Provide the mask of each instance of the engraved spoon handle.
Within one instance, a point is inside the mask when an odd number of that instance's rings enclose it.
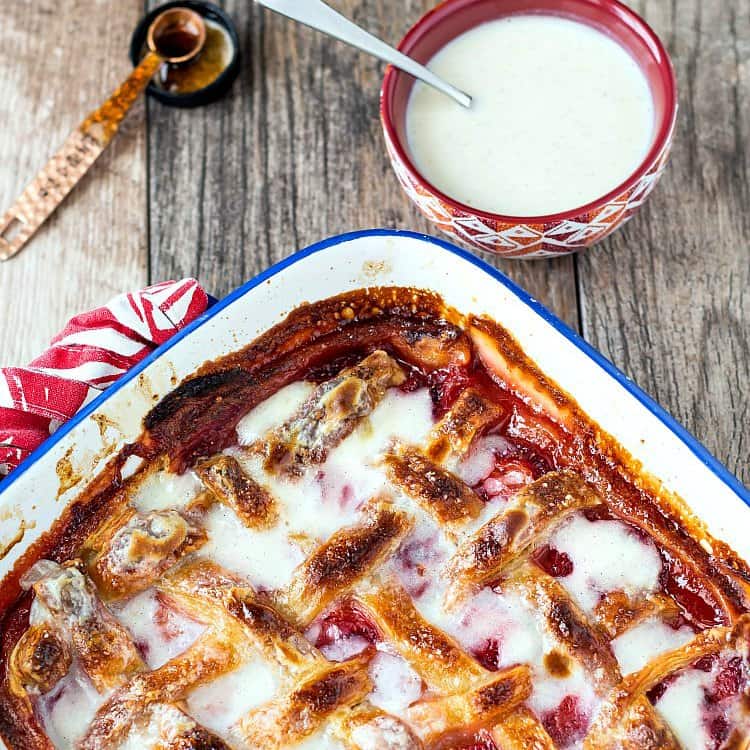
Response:
[[[28,186],[14,204],[0,219],[0,261],[5,261],[17,254],[78,183],[109,144],[123,119],[138,96],[148,84],[164,59],[156,53],[150,52],[106,101],[102,106],[92,112],[69,136],[62,146]]]
[[[271,10],[324,33],[389,63],[449,96],[463,107],[470,107],[472,101],[470,96],[451,85],[422,65],[382,41],[343,16],[321,0],[255,0],[261,5]]]

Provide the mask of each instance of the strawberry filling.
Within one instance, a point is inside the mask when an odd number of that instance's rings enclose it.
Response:
[[[458,472],[462,479],[486,502],[509,499],[521,489],[551,470],[552,464],[533,447],[493,432],[478,439],[467,456],[460,465]]]
[[[451,408],[461,393],[471,383],[471,377],[466,369],[455,366],[450,366],[446,368],[435,370],[428,375],[428,383],[436,414],[441,416]]]
[[[553,468],[553,463],[543,452],[532,443],[521,439],[512,439],[500,434],[492,434],[481,440],[474,468],[470,468],[466,480],[484,500],[508,499],[521,489]],[[496,386],[480,371],[473,371],[464,366],[451,365],[425,374],[414,368],[410,369],[406,382],[401,386],[401,390],[412,391],[420,387],[428,387],[433,403],[434,416],[438,420],[453,406],[460,395],[469,385],[492,391],[493,400],[507,400],[507,395],[499,393]],[[513,404],[512,411],[516,418],[520,417],[519,404]]]
[[[483,480],[477,492],[485,501],[493,501],[498,499],[507,500],[535,479],[533,467],[529,463],[522,460],[499,461],[488,477]]]
[[[351,600],[345,600],[336,607],[323,615],[313,627],[315,636],[314,641],[316,648],[323,649],[343,641],[355,638],[363,639],[373,646],[381,640],[382,636],[376,625],[369,616],[361,607]]]
[[[706,694],[707,703],[716,704],[739,694],[743,685],[744,679],[742,664],[742,660],[740,656],[735,656],[722,663],[719,668],[713,687]]]
[[[548,545],[544,545],[535,551],[532,556],[533,561],[543,570],[549,575],[555,578],[563,578],[572,574],[574,567],[573,562],[566,552],[562,552]]]
[[[729,736],[731,727],[726,717],[718,716],[709,721],[709,735],[713,744],[711,750],[718,750],[722,747]]]
[[[589,718],[580,706],[579,699],[572,695],[567,695],[554,710],[546,712],[542,717],[543,725],[558,747],[562,748],[567,747],[583,738],[588,730]]]
[[[486,640],[484,644],[478,649],[472,650],[472,654],[480,664],[490,671],[496,671],[500,668],[501,648],[501,639],[494,637]]]
[[[465,366],[451,365],[426,373],[419,369],[401,362],[402,367],[407,370],[407,380],[399,386],[402,391],[410,392],[425,387],[429,388],[431,398],[433,402],[433,412],[436,419],[441,418],[453,405],[461,393],[473,380],[472,375]]]
[[[741,699],[742,694],[750,685],[750,673],[746,667],[741,656],[736,655],[719,660],[714,668],[715,676],[712,684],[705,689],[705,713],[704,724],[712,743],[711,750],[720,750],[730,735],[736,722],[729,717],[736,715],[736,705]]]
[[[663,565],[660,583],[663,590],[674,599],[686,620],[699,630],[719,625],[726,624],[726,616],[723,610],[713,599],[711,595],[700,583],[696,576],[667,550],[660,549]]]
[[[750,688],[750,670],[740,655],[730,653],[724,655],[714,654],[703,657],[695,661],[689,669],[705,673],[707,677],[703,680],[703,697],[699,707],[702,723],[709,741],[706,746],[707,750],[718,750],[723,747],[736,725],[737,705],[743,698],[743,694]],[[657,704],[685,672],[678,672],[671,675],[652,689],[647,695],[653,704]],[[695,711],[695,708],[686,706],[685,710]]]
[[[184,616],[180,616],[175,610],[167,606],[161,596],[158,593],[155,598],[156,602],[156,607],[153,613],[153,621],[165,641],[170,641],[184,634],[183,623]]]

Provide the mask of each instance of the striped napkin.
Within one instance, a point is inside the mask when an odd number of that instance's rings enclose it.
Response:
[[[207,309],[209,297],[194,278],[157,284],[140,291],[118,295],[105,306],[73,317],[52,342],[50,348],[26,367],[0,368],[0,479],[19,465],[37,447],[61,425],[153,350]]]

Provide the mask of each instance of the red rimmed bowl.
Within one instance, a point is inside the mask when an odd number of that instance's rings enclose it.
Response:
[[[617,229],[643,204],[660,177],[668,158],[673,136],[677,110],[677,91],[675,75],[670,59],[660,40],[643,19],[617,0],[446,0],[421,18],[410,30],[399,45],[401,51],[425,64],[450,41],[481,23],[514,14],[543,13],[561,16],[587,24],[604,32],[623,46],[637,62],[648,80],[654,102],[655,124],[651,146],[646,157],[629,178],[601,198],[578,208],[559,213],[534,217],[505,216],[476,209],[451,198],[430,183],[417,169],[409,152],[406,131],[406,111],[414,79],[392,67],[387,68],[381,93],[381,118],[389,157],[402,187],[423,214],[445,232],[465,244],[507,257],[528,258],[568,254],[590,246]]]

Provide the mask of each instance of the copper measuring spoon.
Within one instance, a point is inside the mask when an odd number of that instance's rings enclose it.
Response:
[[[100,107],[89,114],[70,135],[63,145],[27,187],[11,208],[0,218],[0,262],[16,255],[73,189],[107,147],[117,132],[121,122],[137,98],[163,63],[180,64],[190,61],[200,53],[206,41],[206,28],[203,18],[192,9],[174,7],[158,15],[148,29],[147,42],[149,51],[128,77]]]

